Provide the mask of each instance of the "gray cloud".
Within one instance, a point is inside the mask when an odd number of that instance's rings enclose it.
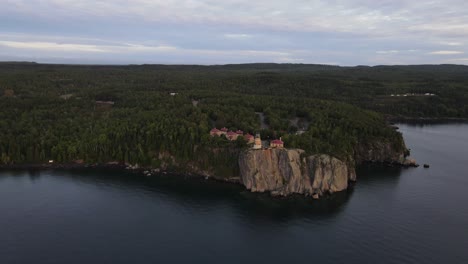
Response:
[[[443,50],[439,51],[434,51],[429,53],[429,54],[438,55],[453,55],[462,54],[465,52],[461,51],[446,50]]]
[[[427,63],[445,63],[447,58],[467,63],[456,56],[468,52],[464,43],[468,43],[468,17],[464,14],[468,7],[468,2],[459,0],[421,2],[404,0],[341,0],[327,1],[293,0],[289,1],[271,0],[134,0],[130,1],[118,0],[4,0],[0,14],[0,59],[9,58],[20,50],[23,56],[41,59],[40,51],[49,57],[78,57],[87,60],[107,60],[132,61],[136,58],[146,63],[150,60],[178,63],[184,62],[184,55],[187,63],[225,63],[261,61],[314,63],[326,61],[348,65],[364,64]]]

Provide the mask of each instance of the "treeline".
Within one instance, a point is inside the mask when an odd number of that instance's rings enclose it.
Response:
[[[0,63],[0,89],[11,89],[25,97],[33,93],[37,94],[39,87],[43,96],[70,93],[88,93],[85,95],[115,99],[127,95],[115,91],[129,87],[138,92],[150,92],[191,91],[213,93],[221,90],[236,93],[256,95],[273,95],[285,97],[302,97],[341,101],[396,117],[468,117],[468,66],[444,65],[354,67],[343,67],[320,65],[280,64],[256,64],[213,66],[148,65],[138,66],[80,66]],[[414,93],[419,94],[432,93],[437,95],[432,97],[391,97],[391,94],[405,94]]]

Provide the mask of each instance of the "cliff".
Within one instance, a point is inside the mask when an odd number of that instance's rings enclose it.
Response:
[[[240,181],[245,187],[253,192],[270,192],[274,195],[279,195],[284,196],[292,194],[300,194],[313,196],[316,198],[327,193],[333,193],[347,189],[349,181],[355,181],[356,177],[354,168],[349,166],[344,162],[327,155],[317,155],[306,157],[303,156],[304,151],[297,149],[269,149],[265,150],[248,150],[240,154],[239,161],[240,175],[241,173]]]
[[[355,147],[354,152],[354,159],[357,164],[361,164],[364,162],[373,162],[385,164],[389,164],[406,165],[406,156],[409,154],[403,141],[398,144],[394,144],[387,142],[377,141],[375,140],[364,143],[360,143]]]

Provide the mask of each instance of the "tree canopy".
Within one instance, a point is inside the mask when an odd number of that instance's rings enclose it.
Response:
[[[162,65],[106,66],[85,66],[0,63],[0,164],[45,162],[50,159],[63,163],[81,159],[88,163],[119,161],[157,166],[164,162],[173,165],[192,162],[203,168],[216,163],[221,171],[236,166],[235,156],[246,144],[242,141],[233,142],[208,136],[212,127],[226,127],[234,131],[238,129],[251,133],[261,132],[264,138],[283,138],[287,147],[303,148],[309,153],[327,153],[340,157],[349,157],[357,143],[373,140],[381,140],[402,146],[402,135],[387,125],[383,115],[415,117],[468,117],[468,67],[448,65],[444,66],[344,67],[318,65],[258,64],[214,66],[166,66]],[[265,117],[264,127],[260,122],[259,113]]]

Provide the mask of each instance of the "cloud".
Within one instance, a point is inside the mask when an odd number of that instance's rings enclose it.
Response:
[[[0,13],[0,54],[15,54],[20,50],[22,54],[31,54],[32,58],[39,59],[44,56],[63,57],[79,57],[84,54],[90,58],[115,58],[124,61],[158,61],[162,58],[167,62],[221,63],[262,61],[314,63],[320,61],[338,61],[344,65],[400,63],[442,63],[449,57],[440,55],[456,55],[468,52],[463,43],[468,43],[468,0],[433,0],[422,3],[412,0],[313,0],[222,0],[49,0],[4,0]]]
[[[429,54],[436,55],[451,55],[462,54],[465,52],[461,51],[454,51],[443,50],[439,51],[434,51],[429,53]]]
[[[52,51],[75,52],[92,52],[111,53],[134,52],[164,52],[176,50],[177,48],[169,46],[147,46],[135,44],[113,45],[115,46],[105,45],[91,45],[71,43],[42,42],[30,42],[8,41],[0,41],[0,46],[4,46],[12,48],[21,49],[35,50]]]
[[[300,58],[281,57],[276,61],[279,63],[303,63],[304,61],[304,59]]]
[[[74,19],[103,19],[142,20],[150,22],[195,23],[236,25],[248,28],[266,28],[278,30],[290,30],[306,32],[316,31],[365,33],[376,35],[392,34],[396,32],[402,32],[407,27],[409,32],[428,32],[445,34],[448,30],[453,33],[461,34],[466,33],[468,21],[464,15],[464,10],[468,9],[468,4],[461,0],[433,1],[422,4],[414,1],[404,0],[393,1],[347,0],[328,1],[324,0],[311,1],[303,0],[284,1],[280,0],[225,0],[221,1],[205,0],[130,0],[97,1],[85,0],[80,1],[60,0],[14,0],[4,7],[5,13],[10,12],[44,18],[51,17]]]
[[[468,58],[460,58],[456,59],[451,59],[447,61],[454,63],[452,62],[468,62]]]
[[[452,46],[463,46],[463,43],[461,42],[440,42],[441,45]]]
[[[66,51],[71,52],[69,51],[82,52],[105,52],[105,50],[94,45],[70,44],[64,44],[48,42],[27,42],[5,41],[0,41],[0,45],[12,48],[21,49],[34,49],[38,50],[59,51]]]
[[[382,51],[378,51],[375,53],[380,54],[396,54],[400,52],[399,50],[384,50]]]
[[[420,51],[416,49],[409,49],[407,50],[386,50],[376,51],[377,54],[388,54],[388,55],[404,53],[412,53]]]
[[[224,38],[231,39],[248,39],[253,37],[252,35],[246,34],[223,34]]]
[[[119,46],[114,46],[110,47],[109,51],[112,52],[124,51],[137,52],[164,52],[177,51],[178,49],[177,47],[171,46],[163,46],[165,45],[157,46],[147,46],[139,44],[125,44],[127,45]]]
[[[0,40],[0,52],[2,47],[6,47],[14,50],[20,50],[23,57],[29,53],[32,58],[40,54],[54,57],[58,54],[65,58],[70,57],[78,53],[85,58],[87,53],[91,58],[102,55],[103,56],[123,56],[127,55],[146,56],[154,58],[153,55],[162,56],[166,56],[193,58],[208,58],[213,61],[217,58],[230,59],[247,59],[251,62],[258,61],[289,62],[303,61],[296,58],[294,52],[286,51],[264,50],[229,50],[203,49],[183,48],[167,45],[161,45],[157,46],[128,43],[98,45],[70,43],[42,42],[36,41],[32,42],[24,41],[10,41]]]

